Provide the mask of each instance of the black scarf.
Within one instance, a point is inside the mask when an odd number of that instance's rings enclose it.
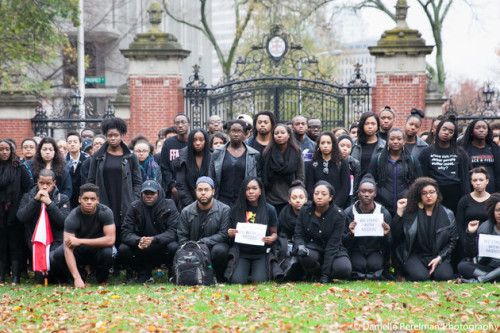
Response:
[[[436,232],[438,221],[443,221],[448,219],[448,215],[442,206],[438,204],[434,209],[430,218],[430,224],[428,221],[428,217],[424,209],[417,209],[417,240],[420,248],[422,252],[420,255],[422,259],[430,261],[438,255],[438,251],[436,241]]]
[[[263,177],[265,185],[270,185],[272,179],[276,177],[283,179],[290,183],[295,179],[294,175],[299,168],[300,158],[300,153],[288,145],[283,154],[277,146],[272,146],[265,159],[264,166],[264,173]]]

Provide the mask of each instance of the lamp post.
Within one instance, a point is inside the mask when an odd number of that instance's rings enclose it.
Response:
[[[498,99],[499,95],[498,91],[495,87],[493,82],[485,82],[482,89],[480,89],[478,93],[478,97],[475,104],[475,108],[477,112],[478,112],[480,116],[492,117],[500,115],[500,109],[498,105]]]

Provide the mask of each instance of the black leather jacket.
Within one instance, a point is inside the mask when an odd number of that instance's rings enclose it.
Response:
[[[417,238],[418,222],[418,216],[417,212],[407,213],[405,212],[401,218],[397,213],[394,217],[391,228],[393,238],[399,245],[396,249],[396,255],[401,262],[401,263],[405,264],[410,255],[411,249],[412,249]],[[458,233],[456,227],[454,215],[452,211],[441,205],[440,204],[437,208],[441,207],[446,213],[449,219],[437,221],[435,233],[436,233],[436,243],[438,251],[438,255],[441,256],[442,260],[449,260],[458,240]]]
[[[334,259],[340,257],[344,256],[348,257],[347,250],[343,247],[342,240],[346,223],[346,216],[343,210],[333,203],[321,217],[317,218],[313,218],[315,208],[315,204],[311,202],[307,202],[301,209],[296,223],[295,230],[294,251],[300,245],[304,245],[309,248],[317,251],[324,255],[324,259],[321,268],[322,274],[331,275],[331,267]],[[322,222],[317,224],[318,219]]]
[[[204,230],[201,230],[197,206],[197,200],[185,208],[181,211],[177,232],[180,247],[181,246],[188,241],[198,241],[202,242],[211,248],[218,243],[228,242],[228,231],[230,223],[230,207],[215,199],[213,199],[213,204],[207,215]]]

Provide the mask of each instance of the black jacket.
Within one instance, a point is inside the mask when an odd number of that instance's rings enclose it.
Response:
[[[1,228],[18,223],[16,216],[23,195],[30,191],[33,183],[32,178],[27,168],[21,163],[15,167],[15,175],[12,183],[8,184],[8,188],[0,188],[0,191],[4,192],[6,196],[10,199],[9,202],[0,202],[1,205],[0,210],[0,228]]]
[[[163,191],[160,190],[158,200],[152,209],[151,221],[157,233],[154,237],[154,242],[163,246],[177,240],[177,235],[176,233],[178,224],[179,214],[176,208],[174,201],[170,199],[165,199]],[[137,247],[142,236],[146,220],[150,215],[144,212],[147,209],[141,198],[133,202],[129,208],[123,222],[121,233],[122,242],[133,248]]]
[[[387,176],[382,180],[379,174],[379,167],[385,167],[380,164],[380,158],[381,154],[379,153],[372,158],[368,171],[374,178],[377,184],[377,191],[376,200],[394,214],[397,208],[397,200],[405,197],[410,186],[416,178],[421,177],[422,173],[419,161],[410,155],[403,155],[396,161],[394,167],[388,160],[385,166]],[[406,176],[409,172],[412,168],[414,178],[410,180]],[[394,177],[394,170],[396,167],[396,177]],[[394,199],[394,194],[396,194],[396,203]]]
[[[279,224],[278,227],[278,233],[279,237],[283,237],[289,240],[293,240],[295,231],[295,227],[299,216],[294,213],[293,208],[289,203],[281,211],[278,217]]]
[[[315,209],[315,204],[311,202],[307,202],[301,209],[296,223],[295,230],[294,250],[295,252],[299,245],[304,245],[309,248],[317,251],[324,255],[323,262],[321,268],[322,274],[331,275],[331,270],[333,259],[344,256],[348,257],[347,251],[343,246],[342,241],[346,220],[346,216],[343,210],[332,203],[329,208],[320,218],[322,223],[317,224],[317,219],[313,217]]]
[[[496,223],[493,223],[488,220],[479,226],[477,232],[473,233],[466,231],[465,236],[465,252],[466,256],[472,258],[478,256],[478,238],[480,234],[492,235],[496,235],[494,228],[496,228]],[[500,267],[500,259],[491,258],[487,257],[478,257],[478,263],[484,265],[492,267]]]
[[[70,211],[70,207],[69,198],[65,195],[59,192],[59,191],[56,185],[50,194],[51,204],[45,207],[48,215],[53,238],[53,242],[51,246],[51,251],[62,245],[64,226],[64,222]],[[41,202],[34,199],[34,198],[38,192],[38,187],[34,186],[29,193],[24,194],[21,201],[20,207],[17,213],[17,217],[21,222],[25,224],[25,231],[26,241],[29,246],[39,218],[41,210]]]
[[[195,187],[196,179],[189,179],[186,177],[187,171],[187,146],[179,151],[179,158],[173,161],[172,162],[173,167],[176,171],[176,186],[178,193],[181,206],[185,207],[197,200],[196,199]],[[208,176],[208,168],[207,170],[207,174],[202,176]],[[210,161],[210,160],[206,162],[210,165]]]
[[[181,246],[188,241],[199,241],[204,243],[210,248],[219,243],[228,242],[228,231],[230,223],[230,208],[223,203],[213,198],[213,204],[208,213],[204,230],[201,229],[197,207],[197,200],[183,209],[180,215],[177,233],[179,242],[179,246]]]
[[[122,197],[121,208],[122,220],[128,209],[133,201],[140,199],[140,194],[142,183],[142,177],[137,158],[122,141],[121,144],[123,150],[122,165]],[[97,185],[99,188],[99,202],[109,207],[110,203],[106,189],[104,185],[104,168],[106,155],[106,151],[108,147],[107,141],[91,158],[89,172],[87,182]]]
[[[405,264],[411,253],[413,247],[417,238],[418,222],[418,213],[416,212],[409,213],[405,212],[402,217],[396,214],[393,219],[393,222],[391,228],[393,238],[396,243],[399,244],[396,249],[396,255],[402,264]],[[435,233],[436,233],[436,243],[438,251],[438,255],[441,256],[442,260],[449,260],[458,240],[458,235],[455,222],[454,212],[439,204],[436,208],[442,207],[445,211],[449,219],[437,221]]]
[[[352,194],[350,197],[350,204],[354,203],[357,199],[357,195],[360,181],[361,166],[359,161],[355,158],[353,156],[349,155],[347,160],[349,164],[350,173],[354,178],[353,185]]]
[[[89,158],[89,155],[81,151],[76,169],[73,168],[70,162],[71,160],[70,154],[68,152],[65,156],[65,160],[68,165],[69,163],[69,174],[71,178],[72,186],[72,194],[70,198],[70,202],[72,209],[79,205],[78,201],[79,193],[80,186],[85,183],[82,182],[81,169],[83,162]]]

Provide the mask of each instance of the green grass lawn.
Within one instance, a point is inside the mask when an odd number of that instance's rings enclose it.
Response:
[[[60,331],[206,331],[365,331],[371,330],[382,331],[400,330],[405,331],[500,331],[500,286],[496,284],[454,284],[450,282],[441,283],[367,282],[338,282],[326,285],[305,283],[297,284],[277,284],[271,283],[244,286],[222,285],[211,287],[180,287],[165,283],[163,275],[155,284],[143,285],[122,285],[119,280],[111,280],[111,285],[104,287],[92,286],[79,290],[66,286],[38,286],[26,281],[15,287],[8,286],[0,287],[3,296],[0,302],[0,332],[21,331],[51,332]]]

